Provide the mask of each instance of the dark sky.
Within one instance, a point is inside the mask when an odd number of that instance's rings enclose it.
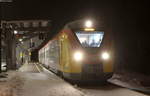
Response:
[[[3,5],[4,5],[2,12],[3,10],[3,18],[7,18],[18,19],[18,18],[23,19],[32,19],[37,18],[41,19],[43,18],[55,20],[58,19],[67,19],[67,18],[71,19],[83,17],[89,15],[95,15],[100,12],[100,11],[104,6],[106,2],[102,1],[103,0],[98,1],[90,0],[92,1],[80,0],[43,0],[45,1],[39,0],[15,0],[11,3]]]

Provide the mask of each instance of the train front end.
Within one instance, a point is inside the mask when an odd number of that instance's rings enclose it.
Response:
[[[85,23],[85,27],[81,29],[73,30],[72,30],[76,39],[77,40],[73,40],[72,44],[73,48],[71,52],[72,54],[72,70],[77,71],[79,72],[76,74],[71,74],[70,77],[72,80],[81,81],[105,81],[112,76],[113,70],[114,57],[113,50],[113,46],[111,38],[110,32],[107,31],[107,29],[101,28],[102,29],[94,28],[92,25],[92,21],[86,21]]]

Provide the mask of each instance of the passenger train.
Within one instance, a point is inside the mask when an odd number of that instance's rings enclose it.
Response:
[[[98,21],[82,20],[78,20],[69,23],[65,25],[61,31],[55,36],[44,46],[39,50],[39,62],[45,66],[45,67],[68,80],[79,81],[104,81],[111,77],[113,73],[114,59],[114,45],[112,33],[111,29],[108,28],[102,24],[98,25]]]

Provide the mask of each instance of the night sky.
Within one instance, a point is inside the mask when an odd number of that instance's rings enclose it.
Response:
[[[68,1],[62,0],[45,0],[44,2],[40,0],[30,0],[30,2],[27,1],[29,0],[15,0],[11,3],[7,4],[6,3],[3,9],[3,18],[7,18],[18,19],[18,18],[23,19],[35,19],[33,18],[42,19],[44,18],[49,19],[55,20],[68,19],[74,19],[79,18],[90,15],[90,16],[95,15],[101,11],[104,7],[104,5],[107,2],[102,1],[100,2],[92,0],[91,1],[81,0],[72,0]]]
[[[1,9],[2,19],[7,20],[20,20],[25,19],[23,20],[34,19],[39,19],[52,20],[52,23],[53,27],[57,27],[66,23],[70,21],[71,21],[84,18],[94,18],[98,20],[99,20],[100,17],[104,17],[104,20],[106,24],[112,28],[112,32],[113,32],[115,36],[116,47],[117,55],[116,53],[118,64],[123,68],[130,69],[128,70],[133,70],[146,74],[150,74],[150,69],[149,71],[150,65],[149,61],[150,55],[150,50],[149,43],[150,39],[149,30],[150,22],[149,24],[150,17],[149,12],[150,12],[149,8],[149,4],[148,0],[135,1],[133,0],[13,0],[13,2],[11,3],[2,3]]]

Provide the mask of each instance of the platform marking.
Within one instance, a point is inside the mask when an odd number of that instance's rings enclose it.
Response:
[[[39,72],[41,73],[41,72],[37,65],[34,63],[34,64]]]

